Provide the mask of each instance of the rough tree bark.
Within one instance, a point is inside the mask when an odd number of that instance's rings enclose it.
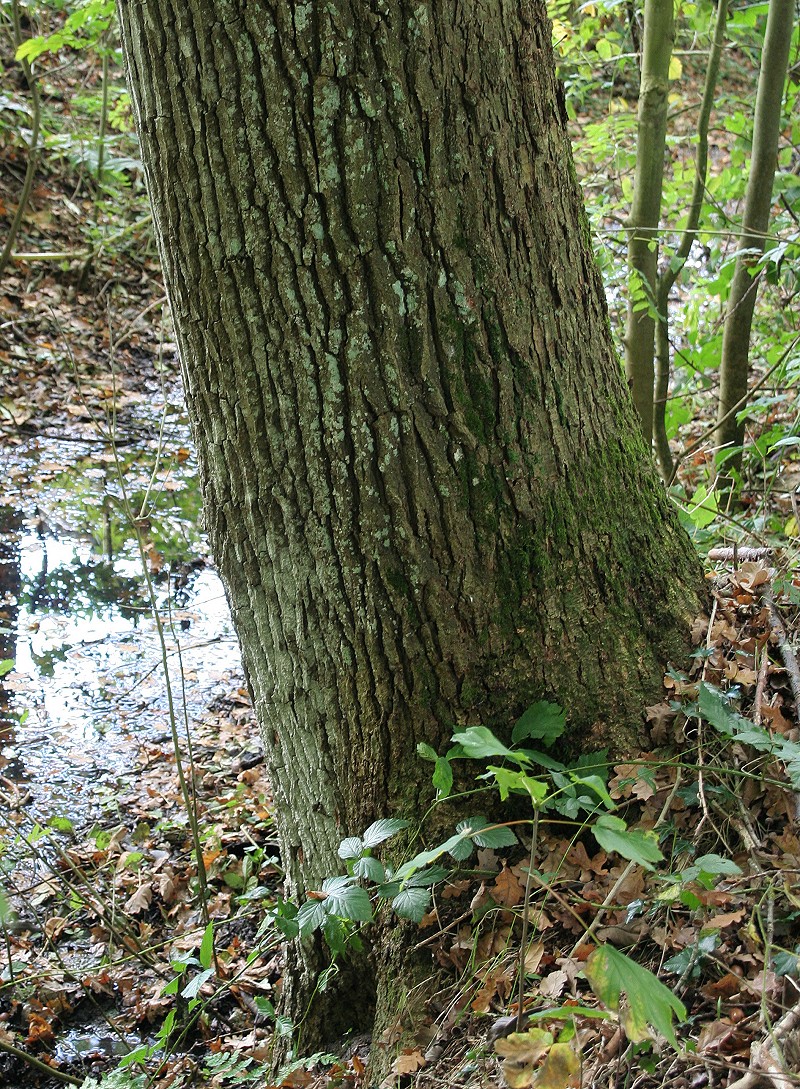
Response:
[[[604,301],[572,164],[544,5],[536,0],[329,1],[325,5],[274,0],[127,0],[119,8],[139,133],[202,469],[206,522],[233,610],[271,771],[283,860],[293,888],[302,891],[337,870],[336,846],[380,816],[416,813],[427,798],[414,748],[420,740],[442,750],[456,725],[484,723],[500,730],[533,699],[550,697],[566,706],[576,744],[627,746],[636,741],[643,702],[657,696],[665,661],[682,653],[687,623],[700,593],[699,566],[663,495],[613,351]],[[389,976],[377,966],[384,1012]]]

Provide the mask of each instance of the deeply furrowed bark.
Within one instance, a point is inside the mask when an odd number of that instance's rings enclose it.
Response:
[[[201,464],[208,532],[229,596],[270,765],[283,861],[293,890],[302,893],[338,869],[337,845],[381,815],[419,813],[429,797],[414,750],[421,740],[442,751],[456,726],[482,723],[502,731],[533,699],[552,698],[566,707],[575,743],[627,747],[637,739],[643,700],[657,696],[665,661],[680,654],[701,584],[697,562],[660,489],[615,358],[572,163],[543,4],[522,0],[289,3],[284,0],[127,0],[121,18],[137,120]]]

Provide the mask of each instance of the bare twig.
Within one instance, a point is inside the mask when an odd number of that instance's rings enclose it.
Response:
[[[0,1039],[0,1050],[30,1065],[56,1079],[72,1085],[80,1086],[84,1084],[84,1079],[77,1078],[60,1071],[26,1052]]]

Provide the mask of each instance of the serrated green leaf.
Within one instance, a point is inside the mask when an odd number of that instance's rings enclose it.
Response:
[[[362,839],[365,847],[372,848],[387,840],[409,826],[409,822],[403,819],[395,818],[388,818],[375,821],[363,834]]]
[[[407,886],[422,887],[430,887],[448,877],[452,871],[441,866],[434,866],[432,865],[414,874],[407,882]]]
[[[518,755],[513,752],[500,742],[488,728],[481,726],[477,726],[453,735],[452,740],[460,745],[466,757],[472,759],[479,759],[497,756],[504,756],[518,761]]]
[[[484,817],[478,816],[461,821],[456,827],[456,831],[470,836],[473,842],[478,846],[485,848],[493,848],[516,845],[518,841],[513,832],[508,828],[504,826],[491,827]]]
[[[428,908],[431,902],[432,897],[429,889],[409,884],[396,895],[392,901],[392,907],[398,916],[408,919],[414,922],[420,922]]]
[[[563,734],[566,722],[564,710],[558,705],[547,701],[538,701],[530,706],[517,721],[512,732],[512,740],[517,743],[526,738],[541,740],[548,747]]]
[[[602,814],[592,827],[592,831],[599,845],[608,852],[613,851],[647,869],[653,869],[653,864],[664,859],[658,845],[656,834],[652,831],[630,830],[622,819],[609,814]]]
[[[494,828],[489,828],[481,831],[473,835],[472,840],[478,847],[494,849],[504,847],[515,846],[518,842],[517,838],[510,828],[503,826],[499,826]]]
[[[435,766],[432,778],[432,782],[438,793],[439,797],[443,799],[448,797],[452,789],[453,781],[453,773],[450,761],[445,757],[437,757]]]
[[[354,876],[378,883],[385,881],[385,873],[384,868],[379,860],[371,856],[365,856],[358,859],[353,868],[353,872]]]
[[[651,973],[611,946],[603,945],[594,950],[586,962],[584,973],[593,991],[602,1002],[612,1010],[619,1010],[620,995],[624,991],[628,998],[627,1008],[623,1017],[624,1027],[629,1039],[635,1043],[649,1038],[647,1026],[653,1026],[676,1050],[679,1046],[672,1023],[673,1015],[683,1022],[687,1016],[686,1009],[681,1001]]]
[[[342,919],[354,921],[369,921],[372,917],[372,909],[369,895],[366,890],[359,886],[351,883],[349,878],[334,878],[323,881],[323,891],[328,894],[324,903],[326,914],[334,915]]]
[[[360,857],[364,849],[365,845],[360,837],[349,837],[341,841],[337,851],[338,856],[343,859],[352,859]]]
[[[398,894],[401,888],[401,881],[393,880],[381,884],[377,887],[376,891],[379,896],[386,899],[392,898]],[[415,879],[413,878],[408,881],[410,885]]]
[[[301,906],[293,922],[298,926],[300,935],[306,937],[322,927],[326,918],[326,910],[325,901],[315,900],[310,900]]]
[[[459,840],[448,852],[453,859],[458,862],[463,862],[470,858],[474,852],[475,848],[471,838],[465,838]]]

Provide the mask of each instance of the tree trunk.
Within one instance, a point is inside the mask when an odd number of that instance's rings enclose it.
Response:
[[[704,201],[708,161],[708,128],[713,107],[726,28],[728,5],[727,0],[717,0],[717,11],[709,53],[703,92],[697,123],[697,148],[695,160],[695,177],[686,223],[676,251],[658,277],[656,284],[656,309],[658,316],[655,333],[655,392],[653,410],[653,442],[663,479],[671,483],[675,469],[669,444],[666,425],[666,405],[668,399],[671,367],[669,329],[669,297],[676,280],[687,260],[697,233]]]
[[[750,334],[760,276],[755,272],[764,248],[768,230],[782,113],[782,106],[795,13],[795,0],[770,0],[755,108],[752,155],[738,256],[728,298],[720,366],[720,386],[715,444],[722,452],[727,470],[737,472],[741,464],[741,449],[744,438],[744,420],[742,413],[747,401]]]
[[[661,209],[670,66],[674,33],[673,0],[646,0],[644,14],[644,31],[638,116],[637,152],[633,199],[628,224],[629,300],[625,336],[625,367],[633,399],[641,420],[643,432],[649,444],[653,433],[655,304],[658,257],[658,233]]]
[[[283,862],[295,893],[338,871],[337,845],[379,816],[422,814],[430,795],[414,749],[421,740],[442,751],[456,726],[482,723],[502,731],[533,699],[552,698],[566,707],[576,746],[636,744],[644,700],[657,698],[665,661],[680,654],[700,589],[699,565],[660,488],[616,360],[571,157],[543,3],[527,1],[290,4],[287,0],[141,0],[119,6],[137,121],[201,463],[207,528],[230,599],[270,766]]]

